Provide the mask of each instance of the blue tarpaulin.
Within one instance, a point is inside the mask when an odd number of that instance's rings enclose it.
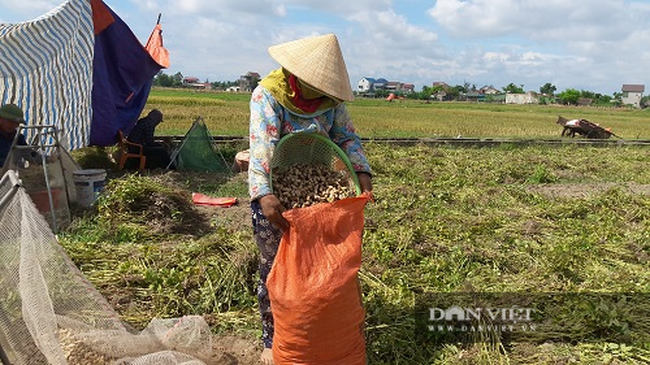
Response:
[[[32,21],[14,24],[0,24],[0,103],[15,103],[24,110],[28,125],[53,125],[62,133],[61,140],[66,148],[71,150],[92,145],[107,146],[116,144],[117,130],[130,131],[140,115],[148,97],[152,80],[159,70],[168,64],[158,64],[136,37],[125,23],[102,0],[68,0],[52,11]],[[161,31],[158,24],[155,31]]]
[[[151,56],[128,27],[112,10],[108,9],[115,20],[95,36],[93,73],[93,90],[92,95],[93,117],[90,140],[90,145],[106,146],[115,144],[117,140],[117,131],[122,130],[127,135],[140,115],[147,101],[153,77],[159,72],[162,67]]]

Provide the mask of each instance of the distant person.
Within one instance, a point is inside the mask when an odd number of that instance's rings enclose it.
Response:
[[[573,119],[566,122],[566,126],[576,127],[580,125],[580,120],[578,119]]]
[[[163,144],[155,142],[154,137],[156,127],[163,121],[163,115],[161,111],[157,109],[152,109],[148,115],[138,120],[133,128],[127,137],[128,141],[143,145],[143,152],[146,157],[146,169],[165,168],[170,165],[170,155],[166,148]],[[133,150],[130,152],[139,153],[135,148],[131,147]]]
[[[19,145],[26,146],[27,144],[24,135],[20,134],[16,137],[17,131],[20,125],[26,123],[22,109],[14,104],[5,104],[0,109],[0,166],[4,166],[14,141],[16,138],[16,144]],[[21,151],[19,157],[33,160],[38,155],[32,150],[16,150]]]

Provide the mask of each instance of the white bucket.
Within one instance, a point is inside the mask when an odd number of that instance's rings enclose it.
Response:
[[[102,169],[89,169],[85,170],[78,170],[73,172],[73,176],[76,189],[77,201],[79,205],[86,207],[90,207],[94,202],[104,188],[106,176],[106,171]]]

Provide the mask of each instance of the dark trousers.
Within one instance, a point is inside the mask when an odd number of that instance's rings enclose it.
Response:
[[[143,153],[146,157],[146,163],[145,168],[149,169],[153,169],[160,168],[165,169],[170,163],[170,158],[169,154],[164,146],[150,146],[143,148]],[[137,161],[133,160],[129,160],[126,167],[129,169],[137,168]],[[130,146],[129,150],[134,153],[138,153],[139,149],[131,147]],[[170,169],[174,169],[173,163]]]
[[[170,161],[170,157],[165,147],[161,146],[155,146],[151,147],[144,147],[144,155],[147,157],[146,162],[146,168],[149,169],[161,168],[165,168],[169,165]],[[170,166],[171,169],[174,166]]]
[[[259,267],[260,273],[260,279],[258,284],[257,293],[262,326],[262,339],[265,348],[272,348],[274,329],[274,324],[266,281],[271,269],[283,234],[281,230],[276,227],[263,215],[261,207],[258,201],[251,202],[252,221],[254,236],[260,252],[260,263]]]

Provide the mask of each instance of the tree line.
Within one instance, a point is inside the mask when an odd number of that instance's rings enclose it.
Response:
[[[190,85],[184,82],[185,77],[180,71],[172,75],[169,75],[161,71],[155,76],[154,76],[152,85],[155,86],[177,88],[191,87]],[[225,89],[231,86],[238,86],[240,81],[222,81],[210,82],[206,79],[204,83],[210,84],[213,89]]]
[[[587,101],[589,105],[598,106],[623,106],[622,99],[623,93],[619,92],[615,92],[612,96],[585,90],[579,90],[572,88],[568,88],[556,94],[557,87],[551,83],[547,83],[539,88],[539,99],[541,104],[549,104],[578,105],[582,100]],[[456,101],[465,99],[468,94],[479,93],[479,88],[466,82],[462,85],[451,86],[447,85],[423,86],[422,91],[406,93],[394,92],[397,96],[402,96],[409,99],[430,100],[433,94],[434,95],[444,91],[446,100]],[[500,89],[503,94],[507,93],[524,94],[524,84],[518,85],[510,83]],[[379,90],[375,92],[375,97],[386,97],[393,91]],[[646,96],[641,99],[641,106],[645,108],[647,103],[650,101],[650,97]]]
[[[556,86],[551,83],[545,83],[539,90],[541,104],[551,104],[578,105],[581,100],[588,100],[589,105],[598,106],[623,106],[622,99],[623,93],[617,91],[612,96],[585,90],[580,90],[568,88],[558,93]],[[450,86],[450,85],[423,86],[421,92],[407,92],[384,90],[376,90],[373,96],[377,98],[386,98],[390,93],[410,99],[423,100],[431,100],[433,95],[444,92],[446,100],[455,101],[464,100],[468,94],[480,92],[475,85],[466,82],[461,85]],[[153,86],[177,88],[191,87],[183,82],[184,77],[180,71],[170,76],[161,70],[153,79]],[[205,83],[210,84],[213,89],[219,89],[223,90],[229,87],[239,85],[239,81],[222,81],[210,82],[206,79]],[[510,83],[500,89],[504,93],[525,93],[523,84]],[[650,103],[650,96],[644,96],[641,100],[641,107],[645,109]]]

